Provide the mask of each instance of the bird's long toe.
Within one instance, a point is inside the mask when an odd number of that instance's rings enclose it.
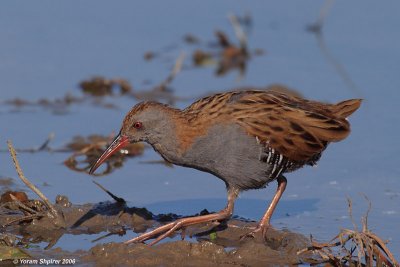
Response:
[[[240,237],[240,241],[244,241],[245,240],[248,238],[254,238],[256,233],[260,231],[261,229],[257,227],[255,229],[245,234]]]
[[[125,242],[125,244],[136,243],[140,243],[153,238],[157,238],[155,240],[148,244],[151,246],[156,244],[167,237],[171,235],[176,231],[189,225],[193,224],[193,219],[195,219],[190,217],[188,218],[184,218],[157,228],[147,233],[145,233],[139,236]],[[184,239],[184,233],[182,233],[182,239]]]
[[[170,230],[175,226],[176,222],[172,222],[172,223],[167,224],[159,227],[149,232],[143,234],[130,240],[124,242],[125,244],[136,243],[140,243],[153,238],[159,236],[156,240],[151,243],[150,245],[153,245],[168,236],[164,234],[167,233],[171,234]],[[158,235],[162,234],[161,235],[161,236]]]
[[[255,229],[241,236],[240,239],[242,241],[246,240],[248,238],[256,238],[256,237],[260,232],[262,237],[264,240],[267,236],[267,232],[270,226],[269,224],[267,225],[259,226],[255,227]]]
[[[182,218],[175,221],[159,227],[147,233],[141,235],[125,242],[125,244],[136,243],[143,242],[149,239],[157,238],[148,245],[155,245],[155,244],[174,233],[174,232],[187,226],[214,221],[218,221],[226,219],[230,217],[232,213],[233,204],[231,202],[226,208],[216,213],[206,215],[191,217]],[[233,202],[233,198],[229,201]]]

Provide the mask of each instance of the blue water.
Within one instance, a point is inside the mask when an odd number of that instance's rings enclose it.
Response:
[[[233,31],[227,18],[228,13],[251,14],[255,24],[248,38],[250,49],[261,48],[266,54],[251,59],[245,75],[239,82],[235,71],[221,78],[214,76],[215,67],[199,69],[184,69],[171,84],[177,96],[190,98],[212,92],[244,86],[264,86],[274,83],[280,83],[296,89],[308,98],[332,102],[361,96],[364,100],[362,107],[350,119],[353,131],[349,138],[328,148],[317,168],[305,168],[288,176],[288,187],[272,222],[277,228],[288,228],[326,241],[335,236],[341,227],[353,227],[348,217],[346,197],[353,199],[353,215],[357,222],[369,206],[360,193],[367,195],[373,205],[368,219],[370,228],[384,239],[390,240],[389,247],[398,258],[400,254],[400,168],[398,154],[400,148],[399,137],[400,66],[399,1],[335,1],[325,20],[323,36],[330,54],[341,64],[356,86],[356,90],[349,87],[320,49],[315,35],[305,30],[306,26],[316,21],[323,1],[254,1],[250,2],[214,1],[191,2],[187,1],[121,1],[97,1],[48,1],[34,2],[4,1],[0,9],[0,101],[18,97],[32,101],[42,98],[54,99],[67,94],[80,95],[77,85],[81,80],[100,74],[109,78],[122,77],[131,82],[135,90],[146,90],[165,79],[181,51],[188,55],[184,65],[190,66],[190,53],[197,47],[185,44],[181,38],[189,32],[206,42],[214,40],[213,30],[222,29],[235,41]],[[159,159],[159,155],[148,149],[141,159],[132,159],[121,169],[99,180],[105,187],[134,205],[147,207],[154,212],[193,214],[203,209],[218,210],[226,204],[224,183],[210,175],[190,169],[143,164],[139,161]],[[0,148],[6,148],[6,139],[12,139],[16,147],[22,148],[39,146],[51,131],[57,135],[50,146],[61,147],[77,135],[101,134],[106,135],[119,129],[123,116],[136,101],[132,99],[110,98],[106,100],[117,105],[118,109],[104,109],[88,103],[66,107],[67,115],[56,115],[49,110],[33,106],[18,109],[0,104]],[[96,202],[107,199],[106,195],[92,184],[90,176],[70,171],[62,163],[70,154],[40,152],[35,154],[18,154],[26,175],[52,199],[58,194],[67,194],[74,203]],[[244,192],[238,201],[236,215],[253,219],[260,218],[275,189],[275,184],[271,184],[267,189]],[[0,176],[17,177],[8,153],[0,153]],[[143,60],[143,54],[149,50],[163,54],[149,63]],[[184,107],[189,102],[178,102],[177,106]],[[145,80],[150,80],[153,84],[143,85]]]

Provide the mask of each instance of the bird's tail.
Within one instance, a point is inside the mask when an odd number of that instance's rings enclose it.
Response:
[[[360,107],[362,100],[363,99],[349,99],[351,100],[346,100],[338,103],[332,106],[332,112],[337,116],[340,118],[346,118],[350,116],[353,113]]]

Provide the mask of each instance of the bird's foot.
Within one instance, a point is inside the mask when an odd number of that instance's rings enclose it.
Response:
[[[145,242],[145,241],[154,238],[156,239],[150,243],[150,246],[154,245],[165,238],[171,235],[176,231],[180,229],[183,229],[188,226],[206,222],[217,221],[223,220],[229,218],[231,215],[231,211],[226,209],[219,211],[221,212],[200,216],[183,218],[159,227],[149,232],[143,234],[139,236],[125,242],[125,244]],[[183,232],[181,236],[184,240],[185,233]]]
[[[151,246],[157,243],[163,239],[169,236],[181,228],[184,227],[184,219],[180,219],[176,221],[162,226],[155,229],[149,232],[143,234],[125,242],[124,241],[125,244],[134,243],[140,243],[153,238],[157,238],[149,244]],[[184,232],[182,238],[183,240],[184,238]]]
[[[258,225],[258,226],[253,229],[255,230],[249,231],[251,232],[245,234],[240,237],[240,241],[246,240],[248,238],[256,238],[256,234],[257,236],[260,232],[262,236],[264,240],[265,239],[268,228],[269,230],[269,225]]]

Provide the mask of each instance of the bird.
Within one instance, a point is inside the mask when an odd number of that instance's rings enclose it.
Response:
[[[274,196],[265,213],[256,226],[247,236],[253,236],[259,231],[266,237],[272,215],[287,185],[287,180],[284,175],[307,165],[316,165],[322,153],[331,142],[337,142],[346,138],[350,132],[350,125],[347,118],[360,107],[362,99],[350,99],[334,104],[329,104],[302,98],[275,91],[253,90],[219,93],[202,98],[183,109],[178,109],[162,103],[147,101],[136,104],[125,116],[119,133],[105,151],[92,166],[89,173],[93,174],[98,167],[114,153],[130,143],[147,142],[168,162],[180,166],[187,167],[210,173],[225,182],[227,193],[227,206],[218,212],[192,217],[185,217],[159,227],[125,242],[126,244],[154,239],[149,245],[153,245],[177,231],[191,225],[202,223],[227,220],[233,215],[234,203],[241,191],[263,188],[276,179],[278,185]]]

